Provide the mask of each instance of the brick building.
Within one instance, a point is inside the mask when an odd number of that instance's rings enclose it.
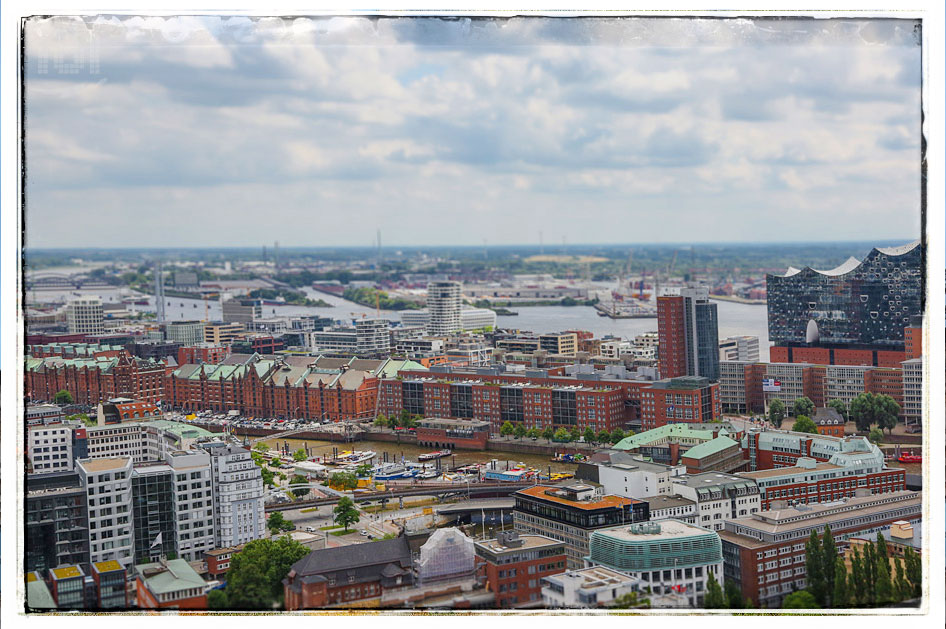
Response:
[[[210,587],[184,559],[162,560],[158,562],[135,565],[137,606],[143,609],[207,610],[207,594]]]
[[[183,346],[178,349],[177,358],[178,365],[191,364],[218,364],[224,360],[229,356],[230,352],[229,348],[224,345],[216,345],[208,343],[200,343],[195,345]]]
[[[515,531],[499,532],[495,539],[475,542],[477,562],[486,577],[487,586],[495,595],[495,607],[500,609],[542,607],[542,577],[563,573],[566,565],[565,543],[539,535],[521,535]]]
[[[437,448],[482,450],[486,449],[490,431],[490,423],[470,420],[436,419],[420,420],[415,430],[418,445],[425,445]]]
[[[71,393],[76,404],[93,405],[111,398],[125,397],[157,404],[164,396],[164,390],[166,367],[164,363],[133,357],[123,351],[116,356],[91,358],[68,358],[52,357],[38,358],[27,356],[24,373],[25,383],[25,395],[32,401],[52,401],[59,390],[66,390]]]

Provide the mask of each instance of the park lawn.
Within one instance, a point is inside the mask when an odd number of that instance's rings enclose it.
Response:
[[[328,531],[338,529],[343,527],[340,525],[333,525],[335,524],[323,527],[320,527],[319,530],[324,531]]]
[[[350,529],[346,531],[340,528],[339,530],[334,530],[328,531],[328,534],[335,536],[341,536],[350,534],[357,533],[357,529]]]

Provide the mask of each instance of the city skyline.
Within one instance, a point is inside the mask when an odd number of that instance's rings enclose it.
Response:
[[[632,239],[660,244],[704,240],[712,233],[731,242],[818,241],[842,231],[852,240],[914,240],[920,233],[920,48],[910,20],[693,20],[512,18],[475,20],[334,18],[297,20],[234,18],[96,18],[85,23],[67,19],[31,20],[26,27],[27,248],[101,246],[118,240],[134,247],[213,245],[259,246],[259,232],[245,227],[264,216],[268,240],[284,246],[368,246],[379,227],[390,246],[432,246],[450,238],[459,246],[505,245],[542,240],[550,251],[567,242],[612,244]],[[97,226],[73,218],[94,213]],[[351,229],[353,215],[364,228]]]

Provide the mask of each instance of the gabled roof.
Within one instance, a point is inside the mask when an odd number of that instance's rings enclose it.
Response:
[[[291,568],[300,578],[364,566],[397,563],[405,567],[410,566],[411,560],[410,550],[406,537],[400,536],[396,538],[333,548],[327,548],[314,551],[294,564]]]

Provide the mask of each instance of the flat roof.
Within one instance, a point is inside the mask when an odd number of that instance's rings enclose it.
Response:
[[[540,535],[528,535],[520,534],[518,539],[523,542],[521,546],[513,547],[503,546],[495,539],[480,541],[475,541],[476,545],[485,549],[495,554],[500,554],[516,552],[548,546],[560,545],[564,546],[564,542],[559,541]]]
[[[693,488],[704,488],[741,483],[747,483],[747,479],[731,474],[711,471],[695,474],[689,474],[673,478],[672,482],[684,485]]]
[[[595,531],[592,535],[602,535],[627,541],[662,540],[699,535],[714,534],[714,531],[675,519],[667,519],[654,522],[640,523],[646,526],[659,526],[659,532],[655,533],[633,532],[639,525],[624,525]]]
[[[797,465],[789,467],[779,468],[749,472],[740,472],[739,476],[746,478],[759,479],[791,475],[800,472],[810,472],[827,470],[832,469],[848,469],[843,467],[829,463],[819,463],[811,468],[807,468]]]
[[[545,577],[549,581],[563,582],[567,580],[580,580],[579,587],[583,589],[591,589],[605,587],[611,587],[628,583],[635,583],[637,579],[602,565],[597,565],[586,568],[569,571]]]
[[[658,495],[643,498],[644,501],[648,502],[651,510],[669,508],[681,506],[693,505],[697,504],[693,500],[677,495],[667,496],[669,495]]]
[[[54,568],[49,571],[55,580],[82,577],[83,573],[78,566],[63,566],[65,567]]]
[[[559,487],[538,485],[515,492],[519,494],[586,510],[618,508],[628,505],[641,503],[641,500],[613,495],[608,495],[589,500],[571,500],[565,497],[547,494],[547,492],[563,489]],[[569,488],[575,490],[576,485]],[[594,489],[589,484],[588,489]]]
[[[77,461],[83,468],[90,472],[100,472],[124,468],[130,463],[131,457],[114,457],[110,458],[83,460]]]
[[[93,564],[93,566],[97,572],[101,573],[124,570],[123,566],[118,562],[114,560],[99,562]]]

